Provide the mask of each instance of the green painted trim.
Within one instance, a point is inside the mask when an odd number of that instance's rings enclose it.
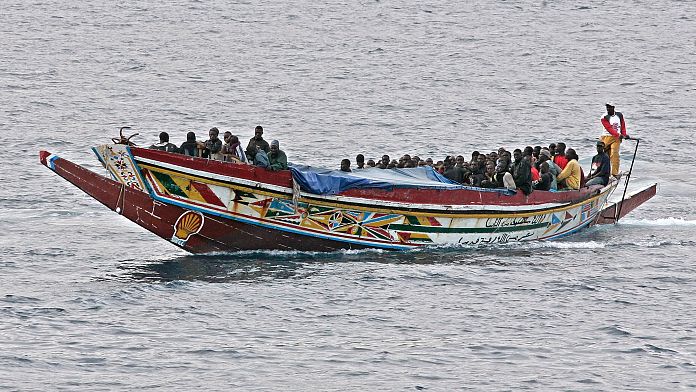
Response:
[[[158,180],[165,188],[170,194],[173,194],[181,197],[188,198],[188,196],[173,180],[169,175],[162,173],[156,172],[152,172]]]

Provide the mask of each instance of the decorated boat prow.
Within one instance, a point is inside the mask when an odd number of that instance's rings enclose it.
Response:
[[[484,245],[562,238],[594,224],[613,223],[655,195],[655,184],[637,192],[618,204],[612,204],[607,201],[620,182],[613,180],[606,186],[593,186],[574,191],[553,192],[535,191],[528,195],[504,189],[486,189],[460,185],[446,179],[427,167],[408,169],[372,169],[348,173],[292,165],[291,170],[275,171],[236,162],[224,162],[120,144],[111,144],[92,148],[110,177],[106,177],[46,151],[40,151],[40,162],[112,210],[162,238],[192,253],[249,250],[333,251],[340,249],[376,248],[402,250],[429,246]]]

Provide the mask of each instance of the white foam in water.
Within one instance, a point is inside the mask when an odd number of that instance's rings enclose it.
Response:
[[[532,248],[546,248],[569,249],[598,249],[605,248],[607,244],[594,241],[581,241],[577,242],[555,241],[541,241],[539,242],[525,243],[524,245]]]
[[[661,218],[652,220],[646,219],[623,218],[618,222],[621,224],[635,225],[656,226],[696,226],[696,220],[687,220],[680,218],[676,218],[671,217],[667,218]]]

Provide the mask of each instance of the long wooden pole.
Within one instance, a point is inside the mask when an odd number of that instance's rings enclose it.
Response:
[[[628,185],[630,179],[638,148],[640,140],[640,139],[635,138],[637,139],[628,139],[631,140],[636,140],[636,145],[633,157],[630,168],[626,177],[625,186],[621,202],[619,205],[616,216],[615,217],[614,222],[617,223],[621,216],[621,210],[623,206],[623,202],[625,199],[626,194]]]

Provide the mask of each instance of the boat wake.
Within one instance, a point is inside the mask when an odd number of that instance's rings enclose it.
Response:
[[[696,220],[688,220],[681,218],[667,217],[669,218],[650,219],[646,219],[624,218],[620,220],[619,224],[625,225],[644,226],[681,226],[679,227],[688,226],[696,226]]]

